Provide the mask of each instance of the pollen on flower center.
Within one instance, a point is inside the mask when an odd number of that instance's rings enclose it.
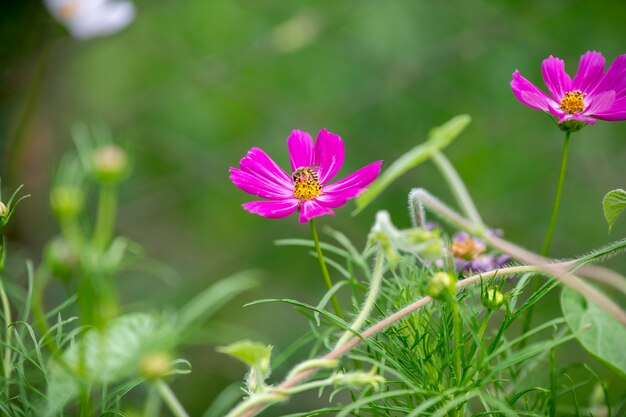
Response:
[[[476,243],[472,238],[468,237],[469,238],[455,240],[451,247],[452,254],[457,258],[466,259],[471,259],[485,252],[485,247]]]
[[[581,113],[584,109],[584,95],[580,90],[574,90],[576,91],[566,92],[565,97],[561,100],[560,109],[570,114]]]
[[[310,167],[302,167],[304,168],[299,168],[292,174],[292,178],[294,185],[294,196],[301,200],[309,200],[313,199],[321,194],[321,187],[317,173]]]

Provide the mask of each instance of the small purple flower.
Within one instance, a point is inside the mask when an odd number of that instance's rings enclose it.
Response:
[[[542,75],[550,95],[545,93],[515,71],[510,84],[514,94],[523,103],[532,108],[546,112],[554,116],[560,125],[571,120],[572,131],[580,129],[585,123],[594,124],[597,119],[611,121],[626,120],[626,54],[618,56],[605,73],[605,59],[601,53],[594,51],[589,51],[581,56],[578,71],[573,79],[564,71],[564,60],[551,56],[542,62]]]
[[[364,192],[369,184],[374,181],[380,172],[382,161],[378,161],[364,167],[336,182],[328,184],[341,168],[344,158],[344,146],[340,137],[324,129],[319,132],[315,144],[308,133],[297,130],[293,131],[287,141],[290,156],[292,173],[290,176],[282,169],[264,152],[258,148],[252,148],[240,162],[240,169],[230,167],[230,178],[237,187],[250,194],[266,199],[265,201],[256,201],[245,203],[241,206],[248,211],[269,218],[285,218],[298,209],[300,223],[305,223],[313,218],[327,214],[334,215],[333,208],[337,208]]]

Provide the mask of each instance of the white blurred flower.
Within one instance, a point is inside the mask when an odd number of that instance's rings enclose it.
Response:
[[[121,0],[117,1],[103,0],[44,0],[45,3],[51,14],[60,22],[65,25],[74,37],[81,39],[86,39],[113,34],[123,29],[131,23],[135,14],[135,6],[129,1]]]

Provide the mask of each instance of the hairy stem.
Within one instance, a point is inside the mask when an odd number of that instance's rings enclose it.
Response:
[[[437,214],[445,221],[456,227],[478,236],[484,240],[492,247],[525,263],[539,265],[540,271],[559,280],[563,284],[573,289],[600,306],[626,326],[626,313],[615,302],[593,287],[588,285],[578,277],[573,274],[561,264],[553,264],[547,259],[491,234],[483,227],[475,225],[448,207],[425,190],[421,189],[411,190],[410,198],[418,201],[413,203],[413,207],[422,204]]]
[[[317,255],[320,266],[324,280],[328,290],[331,290],[333,286],[323,255],[314,219],[313,218],[310,222],[312,237],[314,242]],[[334,310],[337,316],[341,318],[344,318],[341,308],[338,301],[334,293],[331,298],[331,302]]]

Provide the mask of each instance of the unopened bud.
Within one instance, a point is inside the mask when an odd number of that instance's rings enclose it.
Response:
[[[114,183],[119,181],[125,172],[127,167],[127,156],[124,150],[116,145],[110,144],[102,147],[94,151],[92,163],[94,173],[99,180],[104,183]]]
[[[504,304],[505,300],[505,296],[499,291],[493,288],[489,288],[482,292],[481,297],[482,305],[486,308],[490,310],[496,310],[500,308]]]
[[[48,244],[44,254],[46,263],[51,273],[55,276],[64,280],[70,279],[77,265],[77,259],[75,254],[66,240],[61,237],[57,237]]]
[[[442,300],[448,297],[453,295],[456,291],[456,282],[455,278],[448,273],[444,272],[436,272],[432,277],[426,288],[427,293],[433,298]]]
[[[8,209],[4,203],[0,201],[0,220],[5,218],[4,217],[8,214]]]
[[[171,358],[166,352],[153,352],[148,354],[147,354],[140,359],[139,369],[140,375],[148,379],[159,379],[168,375],[171,370]]]
[[[84,205],[84,193],[80,188],[72,186],[58,186],[51,190],[50,201],[52,208],[60,218],[74,218],[80,213]]]

